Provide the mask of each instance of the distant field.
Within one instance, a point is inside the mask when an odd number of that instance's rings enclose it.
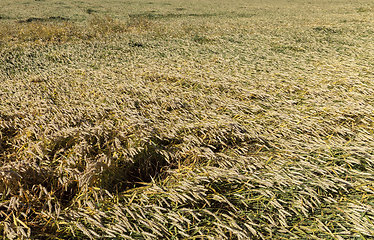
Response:
[[[0,0],[0,225],[2,238],[10,239],[292,239],[372,239],[374,235],[374,5],[371,1],[291,1],[229,1],[225,0],[179,1],[148,1]]]

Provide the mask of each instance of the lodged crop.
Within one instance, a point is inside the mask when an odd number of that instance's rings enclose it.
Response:
[[[84,10],[87,19],[81,22],[68,16],[42,16],[0,20],[0,64],[0,227],[3,238],[12,239],[333,239],[370,239],[374,234],[373,184],[374,176],[374,121],[373,44],[370,37],[373,32],[371,6],[363,3],[305,3],[297,1],[291,4],[257,2],[251,5],[242,0],[232,5],[220,0],[211,12],[210,0],[205,0],[197,10],[186,3],[167,4],[155,1],[154,5],[140,1],[125,18],[106,16],[96,4]]]

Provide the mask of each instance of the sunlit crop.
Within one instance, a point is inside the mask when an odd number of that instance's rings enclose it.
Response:
[[[2,236],[7,239],[313,239],[371,239],[374,235],[374,64],[374,24],[374,5],[367,1],[254,1],[169,1],[138,1],[132,3],[117,1],[19,1],[4,0],[0,5],[0,225]]]

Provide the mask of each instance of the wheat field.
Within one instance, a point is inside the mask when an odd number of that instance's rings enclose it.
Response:
[[[250,1],[206,0],[199,1],[165,0],[93,0],[1,0],[0,6],[0,234],[5,239],[345,239],[373,239],[374,230],[374,5],[371,1],[283,0]]]

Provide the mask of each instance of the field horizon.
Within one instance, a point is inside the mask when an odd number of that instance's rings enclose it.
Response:
[[[141,0],[137,1],[39,0],[1,0],[0,7],[0,234],[4,239],[369,239],[374,236],[374,41],[374,4],[367,0],[351,1],[299,0],[233,1],[221,0],[185,1]]]

